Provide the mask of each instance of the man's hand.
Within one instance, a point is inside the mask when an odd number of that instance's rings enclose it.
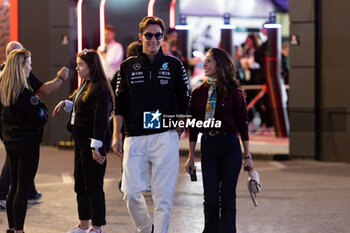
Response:
[[[193,171],[194,167],[194,161],[193,157],[189,156],[188,160],[186,161],[184,165],[185,167],[186,172],[189,174],[192,173],[189,171]]]
[[[62,78],[62,82],[63,81],[67,80],[69,73],[69,69],[67,67],[63,66],[57,73],[57,77],[61,77]]]
[[[112,142],[112,148],[114,152],[117,156],[122,157],[123,155],[123,146],[122,137],[121,139],[120,135],[113,135]]]

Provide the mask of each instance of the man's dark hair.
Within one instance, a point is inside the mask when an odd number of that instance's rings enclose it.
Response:
[[[165,25],[162,19],[159,18],[155,16],[145,16],[141,22],[140,21],[139,28],[139,33],[143,33],[143,32],[147,26],[152,24],[159,25],[161,27],[162,33],[163,33],[165,29]]]
[[[111,25],[105,25],[105,30],[110,31],[114,33],[115,31],[114,27]]]
[[[176,32],[177,34],[177,30],[173,28],[169,28],[166,33],[166,35]]]
[[[131,56],[136,56],[138,52],[139,48],[141,45],[139,41],[135,41],[131,43],[130,43],[127,48],[126,56],[127,58]]]

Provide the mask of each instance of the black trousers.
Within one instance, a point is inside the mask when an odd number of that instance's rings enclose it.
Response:
[[[10,161],[11,181],[11,187],[7,199],[7,213],[9,228],[14,228],[17,230],[23,230],[27,207],[27,197],[37,171],[39,159],[39,143],[16,143],[6,144],[5,142],[5,147]]]
[[[73,136],[75,143],[75,149],[74,174],[75,184],[74,188],[77,195],[78,212],[80,220],[92,220],[92,225],[97,226],[101,226],[106,224],[105,215],[106,215],[105,202],[105,195],[103,189],[103,183],[106,167],[106,160],[104,165],[99,165],[94,159],[93,161],[92,152],[90,146],[91,141],[86,137],[86,133],[83,137],[83,132],[77,132],[77,130],[73,130]]]
[[[6,158],[1,172],[0,181],[0,200],[6,200],[9,190],[11,181],[10,176],[10,161],[8,156],[6,153]],[[38,193],[35,186],[34,181],[33,181],[28,194],[28,200],[31,199],[35,199]]]
[[[236,233],[236,188],[242,162],[241,150],[238,138],[235,133],[221,133],[220,135],[214,136],[203,134],[201,141],[201,160],[204,194],[204,210],[205,224],[203,233]]]

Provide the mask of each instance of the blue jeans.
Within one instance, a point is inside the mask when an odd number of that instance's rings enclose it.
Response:
[[[236,188],[242,162],[242,155],[239,140],[235,133],[222,133],[213,137],[203,133],[201,141],[201,161],[204,192],[204,208],[205,224],[203,233],[217,233],[218,231],[224,233],[236,233]]]

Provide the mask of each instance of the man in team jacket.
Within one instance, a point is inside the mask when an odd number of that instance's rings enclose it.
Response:
[[[113,148],[116,154],[123,157],[122,189],[128,210],[138,232],[147,233],[168,233],[170,217],[177,179],[179,160],[179,136],[184,129],[178,128],[174,129],[162,127],[162,116],[181,114],[186,114],[189,100],[188,78],[182,63],[179,59],[165,54],[160,49],[165,27],[164,22],[156,17],[145,17],[139,25],[139,39],[142,44],[142,51],[136,56],[131,57],[122,63],[117,85],[116,110],[115,124],[113,140]],[[154,215],[153,226],[142,191],[147,190],[151,184],[154,209]],[[124,120],[126,125],[126,137],[123,148],[120,131]]]

